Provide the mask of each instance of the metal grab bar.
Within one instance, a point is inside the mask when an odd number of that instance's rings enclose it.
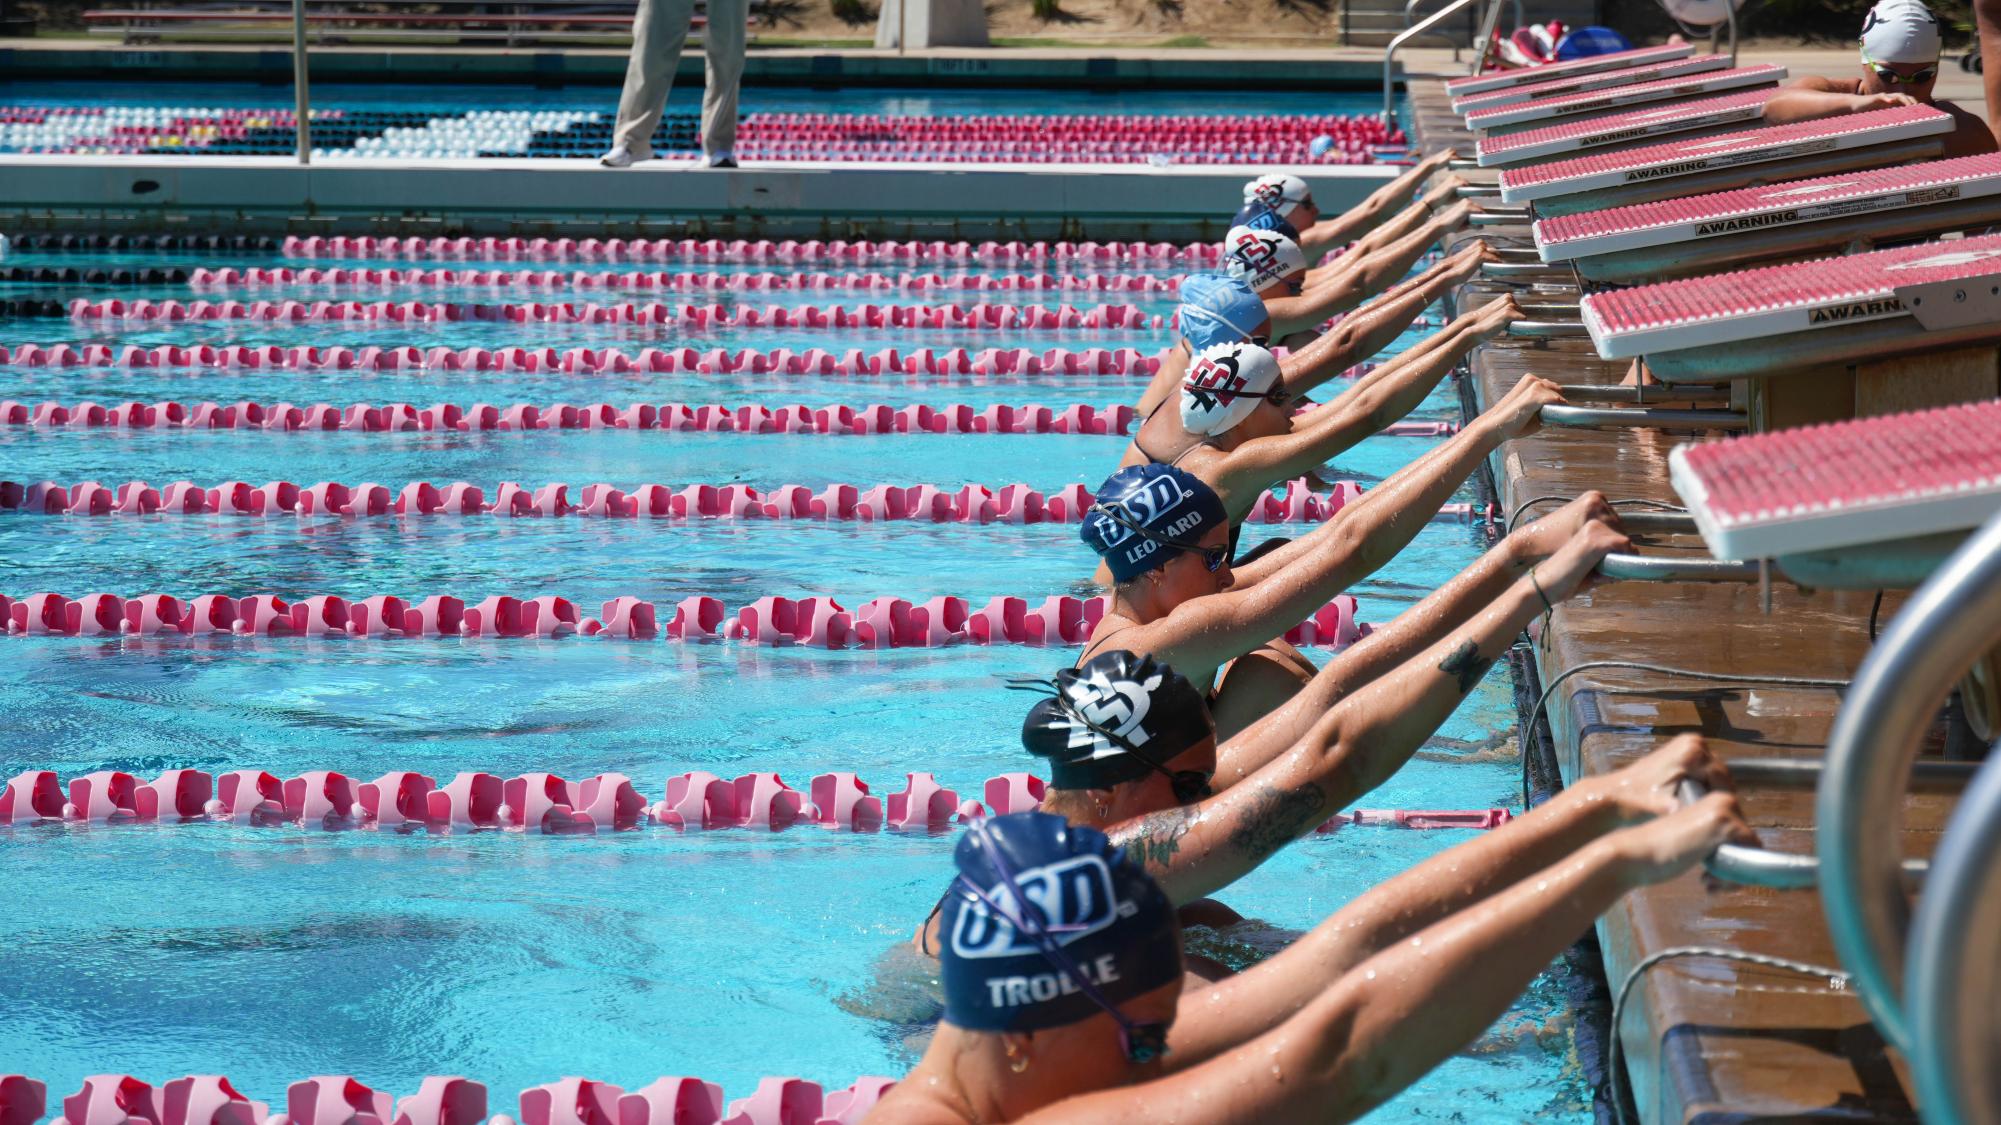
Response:
[[[1455,188],[1455,194],[1457,198],[1466,199],[1477,199],[1500,198],[1501,190],[1498,185],[1464,184]],[[1461,163],[1457,161],[1449,161],[1448,165]]]
[[[1624,403],[1633,404],[1707,402],[1729,398],[1728,388],[1697,385],[1656,385],[1650,386],[1616,385],[1564,384],[1559,387],[1566,400]],[[1523,311],[1528,312],[1532,306],[1522,305]]]
[[[1480,269],[1482,277],[1490,279],[1539,278],[1557,277],[1568,280],[1574,277],[1574,273],[1568,265],[1559,265],[1537,261],[1505,262],[1483,263]]]
[[[1533,320],[1524,319],[1513,322],[1507,327],[1507,335],[1526,338],[1575,338],[1588,336],[1588,330],[1581,322]]]
[[[1938,706],[1974,660],[2001,640],[2001,516],[1993,517],[1909,598],[1858,670],[1829,740],[1825,771],[1816,801],[1817,849],[1822,865],[1823,902],[1835,948],[1854,979],[1859,996],[1888,1041],[1910,1055],[1915,1047],[1901,997],[1910,903],[1901,884],[1896,859],[1901,849],[1901,809],[1894,804]]]
[[[1748,425],[1748,415],[1739,411],[1659,408],[1620,409],[1551,405],[1541,408],[1541,419],[1544,424],[1590,428],[1610,428],[1629,427],[1675,429],[1745,430]]]
[[[1731,777],[1738,783],[1805,788],[1815,787],[1824,771],[1824,758],[1748,758],[1729,762]],[[1964,791],[1979,771],[1980,763],[1929,759],[1914,762],[1909,787],[1909,791],[1956,793]]]
[[[1815,856],[1775,851],[1746,845],[1726,844],[1718,847],[1705,861],[1705,868],[1714,877],[1732,883],[1776,889],[1807,889],[1814,887],[1818,873],[1818,862]],[[1684,779],[1679,783],[1677,794],[1683,805],[1695,804],[1708,794],[1708,788],[1691,779]]]
[[[1527,211],[1509,211],[1498,209],[1487,209],[1475,212],[1468,216],[1468,226],[1476,227],[1519,226],[1531,221]]]
[[[1698,530],[1694,517],[1687,513],[1662,511],[1626,510],[1618,513],[1621,527],[1628,532],[1662,534],[1696,534]]]
[[[1631,581],[1752,583],[1761,580],[1761,565],[1755,561],[1720,560],[1688,556],[1647,556],[1631,553],[1613,553],[1605,556],[1599,564],[1598,573],[1608,579]]]
[[[2001,1089],[1993,1062],[2001,1048],[2001,1026],[1993,1009],[1996,935],[2001,933],[2001,755],[1991,755],[1955,809],[1936,852],[1933,875],[1919,905],[1911,937],[1911,965],[1905,984],[1916,1050],[1909,1057],[1926,1120],[1964,1125],[1992,1125],[2001,1119]]]
[[[1394,62],[1396,54],[1404,44],[1429,30],[1451,16],[1482,3],[1486,0],[1452,0],[1438,11],[1394,36],[1386,48],[1383,61],[1383,104],[1381,119],[1385,124],[1393,126],[1396,121],[1394,98],[1395,89]],[[1501,0],[1491,0],[1488,18],[1482,22],[1482,29],[1491,35],[1490,24],[1497,21]],[[1475,40],[1481,56],[1485,55],[1484,40]]]

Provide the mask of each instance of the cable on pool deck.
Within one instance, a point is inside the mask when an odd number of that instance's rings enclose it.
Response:
[[[1586,661],[1566,669],[1550,679],[1527,717],[1529,725],[1523,736],[1525,742],[1534,735],[1538,724],[1545,719],[1547,703],[1561,684],[1575,675],[1592,670],[1615,669],[1650,672],[1675,677],[1711,682],[1792,687],[1836,689],[1849,686],[1851,680],[1792,676],[1727,673],[1624,660]],[[1527,768],[1527,758],[1524,754],[1523,787],[1524,807],[1528,805],[1530,783]]]
[[[1626,1002],[1632,988],[1646,971],[1666,960],[1687,957],[1707,957],[1747,963],[1827,979],[1827,991],[1844,991],[1851,977],[1845,971],[1790,958],[1711,946],[1681,946],[1660,950],[1637,963],[1621,982],[1613,1003],[1610,1057],[1607,1067],[1607,1081],[1610,1087],[1609,1100],[1616,1125],[1627,1125],[1626,1099],[1630,1096],[1624,1084],[1624,1052],[1620,1028]],[[1810,994],[1824,994],[1817,990]]]

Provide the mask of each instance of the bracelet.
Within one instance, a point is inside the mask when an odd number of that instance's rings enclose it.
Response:
[[[1528,576],[1533,587],[1544,605],[1546,613],[1553,614],[1554,608],[1540,584],[1535,572],[1533,564],[1529,569]]]

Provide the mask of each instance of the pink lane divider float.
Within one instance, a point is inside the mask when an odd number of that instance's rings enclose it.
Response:
[[[25,1076],[9,1074],[0,1076],[0,1125],[36,1125],[46,1114],[46,1084]]]
[[[821,306],[756,308],[638,303],[595,304],[563,303],[480,304],[463,302],[193,301],[114,298],[97,302],[78,298],[67,309],[72,320],[137,322],[244,321],[272,323],[392,323],[431,324],[465,322],[563,324],[672,325],[692,328],[939,329],[988,331],[1089,330],[1154,331],[1166,326],[1167,319],[1128,305],[1100,305],[1082,310],[1066,304],[1056,308],[991,304]]]
[[[600,482],[580,488],[556,481],[532,490],[514,482],[501,482],[491,491],[467,482],[409,482],[392,491],[386,484],[323,482],[304,487],[280,480],[259,486],[235,480],[205,488],[191,481],[172,482],[161,491],[140,480],[109,487],[90,480],[68,488],[49,481],[25,483],[0,480],[0,510],[42,515],[226,515],[252,517],[456,517],[482,515],[522,518],[571,516],[622,519],[746,519],[1039,524],[1080,522],[1094,498],[1076,483],[1048,495],[1017,483],[996,488],[970,484],[949,492],[930,485],[831,485],[815,492],[802,485],[784,485],[765,493],[746,485],[639,485],[628,492]],[[1302,481],[1292,481],[1280,493],[1265,493],[1246,515],[1247,523],[1319,523],[1332,518],[1363,493],[1358,483],[1340,481],[1327,493],[1315,493]],[[335,632],[357,612],[385,629],[398,606],[354,607],[321,601],[291,610],[296,630],[310,634]],[[127,632],[118,619],[123,607],[101,602],[88,611],[99,615],[52,631]],[[524,612],[510,603],[494,603],[465,623],[467,632],[508,634],[509,623],[493,615]],[[1437,518],[1465,522],[1476,513],[1464,503],[1442,507]],[[568,603],[548,608],[573,628],[582,624]],[[935,627],[941,613],[964,612],[933,606],[928,622]],[[962,631],[956,620],[945,631]],[[544,627],[559,624],[545,615]]]
[[[198,371],[286,370],[369,371],[561,372],[567,374],[737,373],[858,377],[887,375],[1030,376],[1044,374],[1150,376],[1158,371],[1160,358],[1131,348],[1047,349],[1040,352],[1023,348],[879,350],[869,354],[853,348],[837,355],[823,350],[647,348],[631,354],[615,349],[502,347],[334,346],[209,344],[152,346],[91,344],[28,344],[0,347],[0,364],[37,368],[103,367]]]
[[[503,261],[695,261],[717,263],[799,263],[810,262],[914,264],[965,263],[1013,265],[1028,263],[1074,263],[1208,266],[1220,261],[1220,248],[1214,243],[1177,244],[1130,242],[980,242],[738,240],[454,237],[288,236],[281,245],[285,257],[320,259],[424,259]]]
[[[462,599],[439,595],[415,602],[384,594],[353,603],[335,595],[313,595],[294,602],[269,594],[240,598],[205,594],[186,601],[159,593],[132,599],[101,592],[72,600],[54,592],[14,599],[0,594],[0,616],[10,634],[64,636],[161,636],[558,638],[573,635],[628,640],[731,640],[761,645],[868,649],[973,644],[1082,645],[1110,603],[1104,594],[1087,600],[1059,594],[1033,606],[1024,599],[999,595],[977,610],[963,598],[935,598],[920,605],[896,598],[870,599],[852,613],[830,597],[764,597],[731,613],[720,600],[700,595],[682,600],[663,627],[653,604],[627,596],[603,603],[600,618],[583,618],[568,598],[492,596],[470,606]],[[1353,598],[1342,594],[1284,635],[1291,643],[1340,647],[1366,634]]]
[[[1140,274],[1039,274],[1017,275],[855,272],[839,273],[735,273],[660,271],[604,272],[533,270],[245,267],[196,267],[189,276],[189,287],[200,292],[268,288],[291,290],[304,285],[370,290],[434,287],[477,288],[520,292],[562,290],[717,292],[810,291],[1093,293],[1174,294],[1181,279]]]

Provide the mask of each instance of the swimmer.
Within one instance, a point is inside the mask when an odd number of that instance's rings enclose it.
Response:
[[[1724,843],[1755,843],[1732,794],[1720,787],[1698,803],[1678,808],[1672,790],[1681,777],[1726,778],[1692,735],[1616,775],[1623,789],[1548,804],[1377,886],[1274,957],[1216,985],[1187,989],[1181,969],[1179,931],[1170,896],[1123,850],[1095,830],[1037,811],[996,818],[970,826],[954,850],[957,875],[942,904],[944,1021],[919,1064],[865,1118],[872,1125],[1033,1122],[1176,1121],[1183,1125],[1354,1120],[1391,1098],[1487,1028],[1538,973],[1626,891],[1681,876]]]
[[[1470,202],[1461,201],[1406,228],[1399,222],[1393,238],[1386,228],[1384,241],[1365,240],[1326,264],[1313,268],[1288,224],[1259,225],[1256,217],[1232,227],[1222,243],[1224,272],[1260,275],[1251,286],[1269,301],[1289,297],[1293,299],[1283,312],[1273,311],[1285,324],[1276,334],[1280,339],[1294,332],[1313,329],[1332,316],[1352,310],[1407,278],[1413,266],[1443,238],[1463,228],[1475,210]],[[1277,265],[1270,256],[1282,243],[1286,247],[1282,273],[1267,272]],[[1262,236],[1257,242],[1243,240],[1245,235]]]
[[[1199,904],[1388,779],[1433,735],[1528,623],[1585,587],[1605,554],[1628,545],[1605,498],[1593,492],[1509,535],[1451,582],[1330,661],[1290,703],[1232,739],[1218,736],[1204,692],[1165,662],[1115,649],[1032,686],[1054,693],[1033,707],[1023,725],[1022,744],[1045,762],[1049,783],[1041,809],[1105,831],[1139,860],[1180,908]],[[921,951],[937,949],[935,916],[915,938]],[[1208,980],[1219,975],[1191,965]]]
[[[1324,254],[1376,233],[1394,217],[1409,220],[1449,205],[1464,180],[1449,174],[1442,176],[1423,194],[1423,207],[1416,216],[1407,210],[1427,180],[1445,169],[1454,154],[1448,149],[1429,153],[1400,175],[1383,185],[1348,211],[1333,217],[1323,217],[1306,180],[1288,173],[1270,173],[1244,183],[1241,208],[1232,224],[1242,224],[1259,210],[1268,211],[1292,228],[1294,237],[1311,261],[1318,261]]]
[[[1091,634],[1079,663],[1114,645],[1171,664],[1212,696],[1217,729],[1226,739],[1287,700],[1313,672],[1311,662],[1279,637],[1338,593],[1377,570],[1412,540],[1480,464],[1506,440],[1535,432],[1542,407],[1563,402],[1555,383],[1530,375],[1499,403],[1307,534],[1231,565],[1236,530],[1224,499],[1195,473],[1179,466],[1151,464],[1120,469],[1100,487],[1080,535],[1099,554],[1112,581],[1112,604]]]
[[[1996,137],[1985,120],[1952,102],[1934,99],[1942,43],[1939,20],[1921,0],[1881,0],[1867,13],[1860,37],[1862,71],[1858,78],[1803,77],[1781,88],[1764,106],[1764,120],[1770,124],[1784,124],[1913,104],[1932,105],[1953,115],[1954,129],[1944,137],[1946,158],[1997,152]]]

